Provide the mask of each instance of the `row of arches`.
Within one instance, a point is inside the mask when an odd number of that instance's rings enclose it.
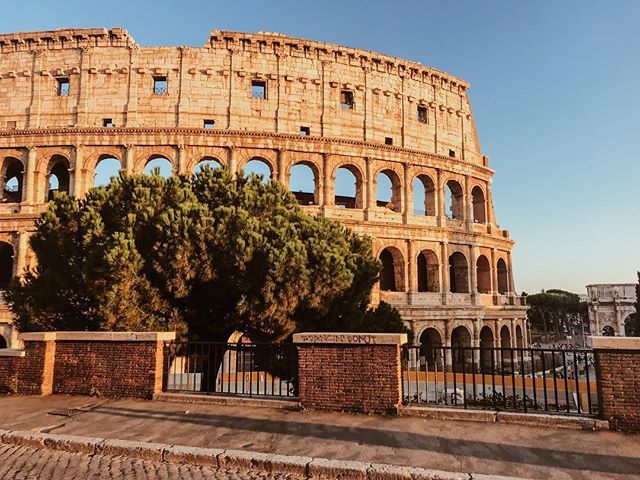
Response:
[[[453,252],[448,258],[448,272],[441,268],[437,254],[433,250],[425,249],[418,253],[416,259],[416,286],[418,292],[442,292],[444,280],[448,280],[448,290],[452,293],[470,293],[470,278],[467,257],[461,252]],[[507,263],[503,258],[498,258],[495,265],[495,286],[493,278],[491,265],[487,256],[480,254],[476,261],[476,282],[475,289],[478,293],[487,294],[496,291],[501,294],[505,294],[510,291],[509,282],[509,273]],[[394,247],[386,247],[379,253],[379,259],[382,264],[382,270],[380,276],[380,289],[384,291],[406,291],[404,283],[404,276],[405,262],[401,251]],[[441,278],[447,274],[447,279]]]
[[[375,205],[396,212],[409,211],[418,216],[437,216],[440,209],[438,189],[432,177],[423,173],[416,176],[412,183],[413,206],[404,207],[401,177],[392,168],[382,168],[374,177]],[[344,208],[365,208],[363,172],[356,165],[344,164],[337,167],[332,175],[334,191],[333,205]],[[313,162],[302,160],[293,163],[286,174],[286,182],[302,205],[317,205],[321,203],[321,183],[319,167]],[[16,203],[24,200],[24,169],[22,160],[14,157],[5,157],[1,170],[3,201]],[[45,173],[47,178],[43,200],[50,200],[56,190],[70,193],[71,179],[71,163],[67,157],[56,154],[49,159]],[[444,212],[450,219],[465,220],[464,188],[457,180],[451,179],[444,184]],[[94,169],[93,183],[85,187],[106,185],[122,168],[121,160],[111,155],[100,155]],[[484,189],[476,184],[471,189],[470,195],[472,222],[487,223],[487,204]],[[143,169],[144,173],[148,174],[157,169],[162,176],[167,177],[174,173],[174,165],[168,158],[155,154],[147,159]],[[252,157],[242,167],[243,172],[263,175],[265,179],[270,179],[274,171],[271,162],[261,157]],[[224,164],[216,158],[204,156],[198,161],[193,169],[196,174],[205,164],[217,168]]]

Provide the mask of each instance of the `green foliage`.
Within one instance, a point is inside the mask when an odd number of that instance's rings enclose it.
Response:
[[[549,289],[540,293],[527,295],[526,300],[530,308],[527,313],[527,318],[533,332],[546,334],[553,331],[554,340],[559,340],[565,336],[580,333],[583,327],[587,325],[587,303],[580,301],[579,295],[559,289]]]
[[[10,286],[7,293],[19,330],[176,330],[183,336],[199,340],[226,339],[233,330],[243,331],[256,341],[280,341],[299,329],[320,330],[328,326],[341,330],[402,331],[404,327],[396,310],[383,304],[375,310],[367,310],[371,290],[382,267],[372,255],[370,241],[323,217],[305,215],[293,196],[278,182],[263,183],[257,176],[233,178],[224,170],[204,169],[195,177],[121,176],[106,186],[92,189],[82,201],[63,194],[56,196],[40,220],[30,243],[37,257],[38,267]]]

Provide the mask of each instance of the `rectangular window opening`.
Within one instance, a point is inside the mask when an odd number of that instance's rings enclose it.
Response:
[[[456,152],[454,150],[450,149],[449,152],[449,157],[454,158],[456,157]]]
[[[385,145],[393,145],[393,138],[391,137],[385,137]]]
[[[70,90],[70,83],[68,78],[57,78],[57,95],[63,97],[65,97],[69,96]]]
[[[205,119],[204,122],[204,129],[213,129],[215,126],[215,121],[210,119]]]
[[[166,76],[153,76],[153,95],[166,95],[168,92],[168,82]]]
[[[303,136],[309,136],[310,134],[310,127],[301,126],[300,129],[300,135]]]
[[[354,98],[354,94],[352,91],[348,90],[342,90],[340,94],[340,107],[343,109],[353,109],[355,106]]]
[[[103,127],[109,128],[113,128],[114,127],[113,120],[110,118],[104,118],[103,121]]]
[[[266,87],[267,89],[266,81],[258,80],[253,80],[251,86],[251,95],[253,99],[265,100],[267,97],[267,92]]]
[[[9,130],[15,130],[17,127],[17,122],[15,121],[7,121],[6,124],[6,128]]]
[[[417,118],[420,123],[427,124],[428,122],[428,110],[426,106],[418,106],[417,109]]]

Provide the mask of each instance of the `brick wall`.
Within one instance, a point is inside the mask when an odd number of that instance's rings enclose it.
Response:
[[[298,348],[299,374],[299,392],[300,402],[303,408],[385,413],[395,411],[401,403],[401,378],[400,345],[406,342],[406,335],[366,334],[298,334],[293,338]],[[345,343],[323,343],[342,339]],[[348,343],[356,341],[371,343]]]
[[[106,397],[131,397],[148,398],[161,391],[163,372],[163,343],[176,337],[174,333],[98,332],[48,332],[23,334],[24,350],[0,350],[0,393],[14,393],[32,395],[45,395],[53,393],[84,394],[96,394]]]
[[[640,370],[638,366],[640,359],[640,338],[614,337],[592,337],[592,344],[595,354],[598,394],[600,402],[601,416],[609,421],[611,429],[633,432],[640,432]]]
[[[53,390],[56,393],[83,394],[96,394],[107,397],[135,397],[150,398],[161,389],[162,357],[158,358],[158,350],[162,354],[162,342],[132,342],[90,341],[81,342],[73,341],[58,341],[56,347],[56,355]]]

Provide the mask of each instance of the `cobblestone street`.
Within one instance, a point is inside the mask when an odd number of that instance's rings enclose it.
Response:
[[[212,468],[178,464],[160,463],[132,458],[103,456],[97,455],[93,456],[56,451],[35,449],[14,445],[0,444],[0,480],[37,479],[65,480],[106,479],[120,479],[145,480],[167,479],[194,480],[198,479],[239,480],[259,479],[270,480],[294,480],[299,477],[285,476],[275,476],[262,472],[247,472],[223,471]]]

